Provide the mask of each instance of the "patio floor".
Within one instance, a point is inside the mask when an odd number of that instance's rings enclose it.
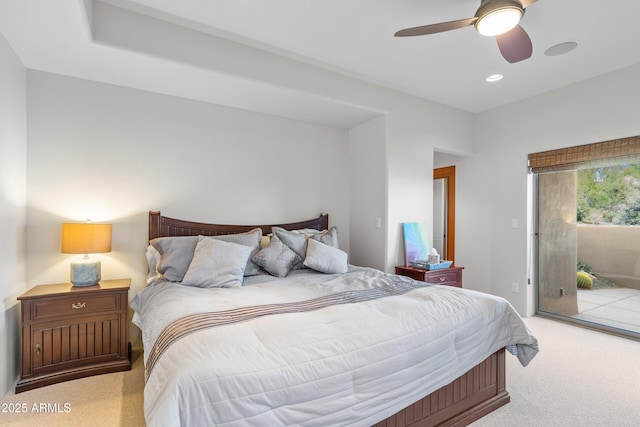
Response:
[[[608,289],[578,289],[578,306],[579,314],[571,317],[583,320],[630,331],[640,334],[640,290],[629,288],[610,288]]]

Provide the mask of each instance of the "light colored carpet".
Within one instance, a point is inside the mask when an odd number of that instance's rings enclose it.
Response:
[[[512,396],[510,403],[474,423],[474,427],[508,426],[527,427],[553,426],[572,427],[640,426],[640,342],[601,333],[538,317],[524,319],[540,341],[540,352],[527,368],[521,367],[516,358],[507,354],[507,388]],[[140,351],[135,351],[132,371],[97,376],[49,386],[16,395],[11,391],[1,399],[1,409],[10,404],[27,405],[28,413],[12,413],[0,412],[0,426],[12,426],[65,427],[69,426],[112,427],[118,426],[129,427],[144,426],[143,411],[143,366]],[[68,413],[31,412],[34,403],[38,406],[42,404],[57,404],[63,411],[65,402],[71,407]]]
[[[546,426],[579,427],[607,427],[640,426],[640,342],[603,333],[539,317],[532,317],[525,320],[532,332],[539,339],[540,352],[525,369],[507,353],[507,364],[506,387],[511,396],[511,402],[472,424],[475,427],[504,426],[533,427]]]
[[[142,350],[134,350],[132,356],[132,370],[128,371],[94,376],[47,386],[17,394],[11,391],[2,398],[0,408],[13,411],[18,407],[26,409],[27,413],[0,412],[0,426],[49,427],[115,427],[120,426],[132,427],[145,426],[143,411],[143,395],[144,381]]]

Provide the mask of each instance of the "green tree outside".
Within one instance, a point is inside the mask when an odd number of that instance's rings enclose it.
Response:
[[[577,223],[595,224],[640,225],[640,164],[633,164],[578,170],[577,205]]]

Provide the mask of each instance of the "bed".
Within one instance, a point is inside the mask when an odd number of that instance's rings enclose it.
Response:
[[[262,425],[357,426],[432,426],[467,425],[510,401],[505,385],[505,349],[526,366],[538,351],[537,341],[509,303],[501,298],[464,289],[421,283],[405,277],[347,264],[346,254],[339,249],[337,229],[329,226],[328,214],[296,223],[265,225],[226,225],[195,222],[166,217],[155,211],[149,212],[149,284],[133,299],[134,323],[142,329],[145,369],[145,418],[148,426],[180,425],[237,426]]]

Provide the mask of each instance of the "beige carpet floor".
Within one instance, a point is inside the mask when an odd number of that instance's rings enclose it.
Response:
[[[525,318],[527,324],[539,341],[540,351],[527,367],[523,368],[516,359],[507,354],[506,387],[511,396],[511,402],[472,424],[475,427],[510,426],[525,427],[640,427],[640,342],[539,317]]]
[[[9,412],[0,412],[0,426],[41,427],[132,427],[145,426],[143,411],[143,393],[144,383],[143,360],[141,350],[134,350],[132,356],[132,371],[100,375],[47,386],[17,394],[11,391],[2,398],[0,409],[6,408]],[[17,407],[26,408],[26,413],[13,412]]]
[[[507,354],[507,388],[512,396],[510,403],[474,423],[473,427],[542,427],[609,427],[640,427],[640,342],[614,336],[538,317],[526,318],[527,323],[540,342],[540,352],[527,368],[521,367],[514,356]],[[132,371],[97,376],[49,386],[16,395],[11,391],[0,400],[2,410],[12,405],[26,406],[28,413],[14,413],[0,412],[0,426],[12,426],[65,427],[69,426],[110,427],[129,427],[144,426],[143,409],[143,366],[140,351],[135,351]],[[33,405],[49,404],[50,409],[56,406],[63,411],[65,402],[70,409],[67,413],[33,412]]]

